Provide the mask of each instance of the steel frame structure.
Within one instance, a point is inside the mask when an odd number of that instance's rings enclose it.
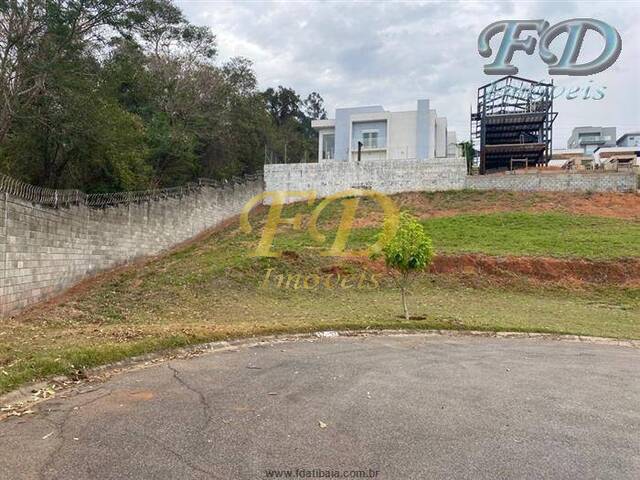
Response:
[[[514,76],[507,76],[478,88],[476,112],[471,112],[470,121],[471,142],[480,141],[480,174],[511,169],[512,159],[527,159],[523,167],[546,165],[552,157],[552,127],[557,114],[553,109],[553,83],[545,83]]]

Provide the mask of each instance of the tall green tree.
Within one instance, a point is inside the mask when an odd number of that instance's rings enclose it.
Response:
[[[299,121],[302,115],[300,108],[302,103],[299,95],[293,89],[279,85],[277,89],[269,88],[264,92],[264,96],[267,108],[277,126],[282,126],[292,121]]]
[[[324,107],[324,101],[321,95],[316,92],[311,92],[308,96],[304,101],[305,113],[308,118],[312,120],[321,119],[326,119],[327,117],[326,111]]]
[[[291,88],[280,86],[276,89],[268,88],[263,94],[266,102],[267,110],[278,128],[272,146],[283,156],[286,151],[286,161],[314,161],[317,156],[317,133],[311,128],[311,120],[326,117],[322,98],[317,92],[313,92],[303,101],[299,95]]]
[[[262,167],[265,145],[288,151],[292,159],[312,159],[317,149],[310,119],[323,116],[322,98],[314,92],[304,102],[293,89],[282,87],[259,92],[251,60],[236,57],[220,63],[214,34],[209,28],[191,24],[176,5],[169,0],[0,0],[0,170],[29,182],[52,187],[78,188],[88,191],[112,191],[178,185],[200,176],[221,178],[255,172]]]

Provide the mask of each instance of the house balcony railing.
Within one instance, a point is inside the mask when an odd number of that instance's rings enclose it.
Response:
[[[579,145],[594,144],[602,144],[606,143],[606,140],[599,136],[593,136],[591,137],[580,137],[579,140]]]
[[[361,151],[363,158],[371,158],[372,155],[384,155],[384,158],[390,160],[414,160],[417,158],[415,146],[405,146],[393,147],[385,146],[383,147],[363,147]],[[356,147],[351,149],[350,153],[352,158],[353,159],[357,157],[358,149]]]

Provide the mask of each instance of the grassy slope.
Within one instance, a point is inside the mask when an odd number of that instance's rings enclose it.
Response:
[[[425,222],[427,228],[434,238],[436,246],[442,251],[457,252],[480,252],[496,255],[504,254],[596,258],[610,258],[636,256],[640,256],[640,223],[628,222],[618,219],[550,213],[533,214],[529,213],[500,213],[477,216],[463,215],[451,218],[437,218]]]
[[[426,316],[425,320],[406,322],[398,321],[398,294],[381,275],[379,289],[369,283],[362,288],[278,289],[272,281],[267,288],[260,288],[266,271],[273,267],[273,274],[321,274],[340,263],[343,277],[351,272],[356,279],[360,267],[317,255],[319,249],[306,234],[282,228],[275,247],[299,253],[277,259],[255,259],[247,255],[256,244],[259,225],[256,234],[240,234],[234,226],[190,247],[113,276],[80,294],[72,295],[54,308],[39,309],[0,325],[0,392],[7,391],[26,381],[96,365],[155,350],[236,336],[282,332],[353,328],[446,328],[532,331],[640,338],[640,290],[609,287],[577,290],[530,285],[521,280],[510,286],[483,281],[423,275],[413,288],[412,312]],[[640,223],[636,221],[577,216],[564,213],[511,212],[425,219],[439,251],[480,251],[492,254],[539,254],[555,256],[610,258],[621,256],[640,256]],[[323,215],[323,229],[335,223],[341,209],[331,205]],[[353,245],[366,241],[376,232],[372,226],[355,231]],[[305,209],[298,204],[287,209],[287,215]]]
[[[433,218],[421,221],[432,237],[436,251],[443,253],[483,253],[491,255],[523,255],[568,258],[609,259],[640,256],[640,222],[589,216],[574,216],[557,213],[495,213],[475,215],[468,214],[451,217]],[[368,245],[379,230],[375,228],[363,228],[353,232],[353,246],[358,247]],[[310,238],[302,240],[303,246],[312,246],[314,242]],[[291,246],[291,238],[282,241],[281,246]]]
[[[514,192],[486,192],[486,198],[480,197],[478,192],[455,192],[422,194],[430,205],[430,209],[404,207],[424,217],[422,221],[434,240],[434,244],[438,252],[447,253],[477,252],[493,255],[529,255],[570,258],[611,259],[626,257],[640,257],[640,219],[610,218],[562,211],[562,205],[554,205],[552,211],[501,211],[478,214],[470,213],[480,200],[486,204],[507,199],[520,209],[535,206],[537,197],[525,196],[526,201],[518,200]],[[341,210],[338,202],[333,202],[321,215],[319,224],[327,229],[327,243],[333,239],[333,233],[340,217]],[[373,226],[358,229],[352,232],[351,247],[356,248],[368,245],[375,236],[382,218],[379,214]],[[275,243],[281,248],[318,247],[307,234],[278,236]],[[292,216],[297,213],[307,215],[311,210],[304,204],[296,204],[285,209],[283,216]],[[366,216],[378,210],[374,202],[362,200],[359,210]],[[453,216],[437,216],[437,214],[451,209],[460,210],[464,213]]]

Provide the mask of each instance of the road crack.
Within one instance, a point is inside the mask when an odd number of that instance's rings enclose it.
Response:
[[[170,364],[167,364],[168,369],[173,372],[173,377],[178,383],[191,392],[197,396],[202,409],[205,420],[205,427],[208,427],[211,422],[212,416],[211,411],[211,407],[206,398],[204,394],[199,390],[191,385],[182,378],[179,371],[175,367]]]

